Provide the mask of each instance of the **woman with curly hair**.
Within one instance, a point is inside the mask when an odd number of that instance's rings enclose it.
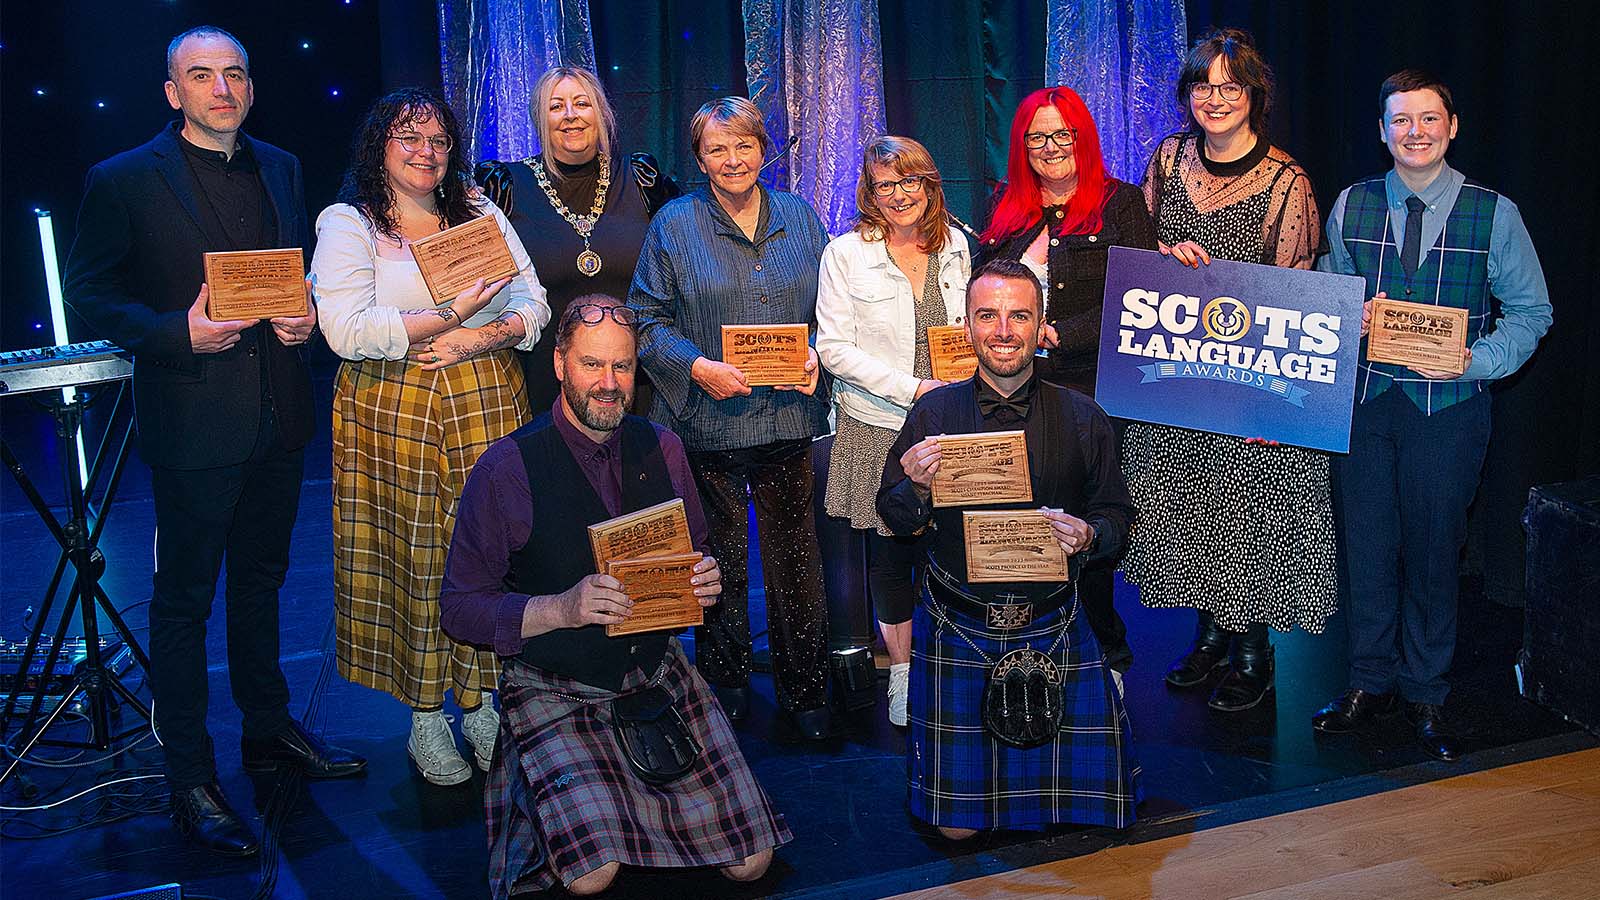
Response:
[[[342,358],[333,406],[334,545],[338,660],[344,678],[391,694],[414,709],[407,752],[428,782],[458,785],[471,776],[441,709],[449,686],[465,714],[461,728],[481,768],[487,770],[498,731],[498,715],[484,695],[495,686],[499,668],[492,652],[453,643],[440,630],[438,599],[461,487],[483,449],[530,419],[515,348],[530,349],[551,317],[543,289],[517,235],[497,208],[473,189],[456,118],[441,97],[421,89],[399,89],[377,100],[359,129],[338,202],[320,213],[311,270],[319,313],[329,346]],[[476,283],[442,306],[435,304],[411,253],[411,242],[485,215],[494,217],[520,270],[515,278]]]

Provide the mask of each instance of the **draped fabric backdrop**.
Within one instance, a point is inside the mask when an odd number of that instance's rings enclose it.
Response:
[[[1160,138],[1182,126],[1181,109],[1173,95],[1188,41],[1184,5],[1170,0],[1049,0],[1046,31],[1045,84],[1069,86],[1080,95],[1095,119],[1107,168],[1112,175],[1137,185]]]
[[[748,96],[763,112],[778,157],[768,171],[768,182],[792,191],[811,201],[831,235],[849,230],[856,213],[855,192],[862,146],[885,131],[881,48],[876,0],[743,0]],[[796,141],[792,150],[782,153],[792,136]]]
[[[595,69],[595,57],[587,0],[437,0],[443,81],[446,98],[461,120],[470,159],[524,159],[539,150],[529,110],[532,85],[543,71],[560,64]]]

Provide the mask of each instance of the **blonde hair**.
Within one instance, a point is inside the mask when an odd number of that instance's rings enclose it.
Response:
[[[705,130],[710,124],[715,123],[736,134],[758,138],[764,157],[771,154],[772,142],[766,130],[761,112],[751,101],[743,97],[731,96],[711,100],[700,107],[692,118],[690,126],[691,146],[694,156],[698,159]]]
[[[919,249],[926,253],[936,253],[943,250],[948,238],[947,210],[939,173],[927,149],[915,139],[887,134],[874,140],[864,148],[862,165],[856,191],[857,213],[856,229],[866,241],[886,237],[889,230],[888,221],[876,205],[872,181],[872,167],[879,166],[890,168],[898,177],[919,176],[923,179],[923,193],[928,203],[915,228],[919,236]]]
[[[595,74],[583,68],[564,66],[558,66],[545,71],[536,82],[531,92],[530,112],[540,147],[540,158],[547,172],[553,177],[562,178],[551,148],[553,143],[548,110],[551,98],[557,84],[565,78],[574,79],[589,96],[598,114],[598,126],[597,151],[611,160],[612,172],[617,172],[617,164],[613,157],[613,149],[617,144],[617,125],[615,115],[603,88]]]

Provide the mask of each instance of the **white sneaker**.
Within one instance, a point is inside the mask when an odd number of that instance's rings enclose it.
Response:
[[[909,674],[909,663],[891,664],[888,691],[888,719],[892,725],[904,727],[907,723],[907,705]]]
[[[413,712],[412,726],[407,746],[409,756],[427,781],[439,785],[456,785],[471,779],[471,768],[459,753],[449,723],[441,711]]]
[[[462,733],[468,743],[473,749],[478,767],[485,772],[489,771],[500,726],[500,716],[487,696],[478,709],[464,716],[462,723]]]

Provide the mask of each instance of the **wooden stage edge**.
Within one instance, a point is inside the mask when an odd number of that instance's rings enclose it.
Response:
[[[1600,880],[1600,750],[1595,748],[1514,764],[1297,811],[1142,843],[1118,846],[1087,855],[898,895],[894,900],[948,900],[952,898],[1106,898],[1124,900],[1180,898],[1248,898],[1252,900],[1320,900],[1379,897],[1389,900],[1429,900],[1448,897],[1469,900],[1572,900],[1597,897]]]

